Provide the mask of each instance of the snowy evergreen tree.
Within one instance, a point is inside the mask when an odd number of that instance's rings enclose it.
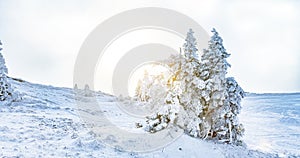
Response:
[[[187,36],[185,40],[186,41],[183,46],[184,48],[184,57],[189,60],[190,59],[198,59],[198,55],[197,50],[198,52],[197,46],[196,39],[193,34],[194,34],[193,30],[191,29],[190,28],[187,34]]]
[[[236,127],[230,122],[234,116],[231,112],[231,105],[228,99],[230,98],[228,93],[226,75],[228,67],[230,67],[229,63],[225,60],[231,55],[226,52],[226,50],[223,45],[223,39],[219,36],[217,31],[214,28],[212,31],[213,35],[209,43],[208,49],[204,50],[201,60],[200,77],[205,81],[206,85],[205,90],[202,91],[202,103],[204,104],[203,115],[209,123],[211,127],[209,136],[218,140],[225,142],[232,142],[232,129]]]
[[[190,29],[185,40],[186,41],[183,46],[184,50],[184,58],[180,61],[181,67],[175,71],[178,71],[178,76],[176,77],[180,83],[180,87],[182,92],[179,98],[181,104],[185,110],[186,116],[184,116],[184,125],[183,127],[188,134],[195,137],[202,137],[202,138],[206,137],[207,132],[205,132],[206,127],[202,117],[203,107],[201,100],[201,92],[205,87],[205,83],[200,77],[199,71],[200,65],[198,58],[198,51],[197,46],[196,39],[193,35],[193,31]]]
[[[136,88],[136,92],[135,96],[139,101],[146,102],[150,99],[150,93],[149,95],[150,91],[149,88],[153,85],[153,81],[150,80],[150,77],[148,72],[146,70],[144,73],[144,76],[142,80],[139,80]]]
[[[155,117],[150,119],[157,121],[154,123],[150,123],[150,131],[155,131],[160,130],[166,127],[170,122],[175,121],[181,127],[190,135],[196,137],[206,137],[207,132],[203,132],[204,124],[201,117],[202,109],[201,101],[199,96],[201,91],[204,87],[204,81],[199,78],[199,71],[198,71],[200,64],[198,60],[197,51],[196,40],[193,35],[193,31],[190,29],[185,40],[186,41],[183,46],[184,50],[184,56],[173,56],[169,62],[167,62],[170,68],[173,72],[173,74],[169,80],[168,84],[169,88],[164,104],[161,110],[157,113]],[[180,114],[176,113],[180,108],[183,109]],[[162,119],[157,117],[163,117],[169,119]],[[152,122],[149,119],[148,122]]]
[[[178,82],[179,78],[179,71],[177,71],[181,69],[181,63],[183,62],[183,58],[180,56],[173,56],[169,59],[171,60],[166,61],[166,64],[171,68],[172,74],[169,78],[166,83],[166,88],[165,95],[159,96],[156,95],[156,97],[151,96],[152,100],[157,100],[156,103],[158,104],[159,108],[155,114],[147,117],[147,124],[145,130],[153,133],[161,130],[167,128],[169,124],[174,124],[176,121],[180,107],[181,107],[180,103],[179,98],[182,92],[180,88],[180,82]],[[145,84],[147,85],[151,85],[152,87],[153,82],[149,83]],[[148,79],[143,79],[144,82]],[[148,86],[147,91],[149,88]],[[163,100],[159,99],[162,98]]]
[[[172,74],[167,83],[167,91],[166,95],[162,95],[156,96],[152,93],[147,93],[153,101],[158,97],[166,96],[164,101],[155,102],[161,106],[157,113],[150,117],[147,117],[147,122],[146,131],[155,132],[167,128],[169,124],[174,124],[184,129],[186,133],[194,137],[214,139],[224,142],[237,144],[241,144],[240,138],[244,130],[242,124],[239,124],[237,116],[241,108],[240,102],[244,96],[244,92],[233,78],[226,78],[227,70],[230,66],[226,59],[230,56],[226,51],[223,45],[223,41],[214,28],[212,31],[213,35],[209,42],[208,48],[204,50],[200,61],[197,56],[197,51],[196,40],[193,35],[193,31],[189,30],[183,46],[184,50],[184,55],[171,56],[171,58],[165,62],[172,70]],[[153,82],[151,84],[147,83],[147,90],[151,89]]]
[[[237,115],[240,113],[241,109],[241,100],[245,95],[245,93],[242,88],[241,88],[233,77],[228,77],[226,80],[226,85],[228,97],[227,100],[229,103],[230,109],[225,115],[226,122],[226,126],[228,129],[227,134],[226,132],[226,137],[229,137],[229,141],[235,144],[240,144],[241,142],[241,136],[243,135],[244,131],[243,125],[239,123],[239,121]]]
[[[146,130],[152,133],[159,131],[168,127],[169,124],[175,124],[173,123],[177,120],[177,116],[180,110],[180,105],[178,97],[180,92],[180,90],[175,88],[170,91],[167,92],[167,96],[163,103],[162,103],[160,108],[159,108],[157,113],[156,113],[152,116],[147,117],[147,125],[145,130]]]
[[[3,57],[1,52],[2,50],[1,46],[2,46],[1,40],[0,42],[0,101],[11,101],[13,98],[13,91],[9,82],[8,81],[7,75],[8,71],[6,66],[5,63],[4,57]]]

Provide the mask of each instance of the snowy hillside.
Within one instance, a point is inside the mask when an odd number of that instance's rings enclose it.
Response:
[[[269,118],[261,116],[261,118],[253,117],[259,115],[264,115],[264,113],[255,113],[256,109],[256,105],[250,106],[265,99],[261,108],[267,111],[266,108],[273,108],[269,99],[274,99],[274,96],[259,96],[260,100],[256,100],[256,96],[250,96],[245,102],[247,106],[243,112],[241,122],[245,122],[246,134],[245,138],[251,148],[263,151],[262,144],[258,140],[262,137],[269,141],[271,149],[266,151],[274,154],[264,153],[240,147],[223,144],[219,144],[209,141],[205,141],[188,136],[184,134],[168,146],[151,152],[128,152],[116,147],[105,146],[105,141],[119,141],[109,137],[105,138],[97,137],[79,117],[78,111],[83,110],[77,106],[73,89],[67,88],[60,88],[29,83],[21,80],[11,80],[12,86],[23,95],[21,102],[14,102],[10,105],[4,105],[0,102],[0,157],[11,157],[15,156],[20,157],[271,157],[286,156],[288,155],[278,154],[282,150],[277,150],[278,146],[285,147],[287,144],[277,141],[279,138],[283,140],[289,139],[289,142],[292,147],[287,147],[290,155],[300,154],[295,148],[299,148],[296,144],[295,139],[299,139],[299,104],[299,100],[297,102],[298,114],[292,112],[282,113],[278,112],[278,115],[282,116],[281,122],[283,126],[287,123],[290,131],[275,131],[276,125],[281,126],[278,124],[272,124],[276,118]],[[105,110],[101,111],[117,121],[115,123],[125,128],[131,129],[135,129],[135,121],[120,110],[116,110],[116,97],[98,92],[92,92]],[[81,102],[87,102],[91,101],[91,97],[87,97],[83,95],[79,97]],[[264,135],[267,127],[271,127],[269,136]],[[96,116],[98,111],[85,111]],[[272,149],[272,142],[276,142],[277,146]],[[258,119],[266,119],[271,122],[263,123],[267,120],[256,120]],[[300,98],[298,94],[292,97]],[[255,132],[255,129],[262,132]],[[295,137],[290,137],[292,133]]]
[[[292,155],[296,155],[300,156],[300,93],[288,93],[286,94],[250,94],[244,99],[243,104],[244,105],[240,119],[244,124],[246,129],[244,139],[247,144],[249,148],[259,150],[264,152],[279,153],[280,156]]]

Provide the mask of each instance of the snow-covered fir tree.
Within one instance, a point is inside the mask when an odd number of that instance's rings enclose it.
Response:
[[[222,40],[219,36],[215,29],[212,30],[213,35],[209,42],[208,49],[205,49],[201,58],[200,77],[204,80],[206,84],[201,96],[203,105],[203,117],[209,122],[210,126],[210,137],[218,137],[220,140],[225,135],[224,131],[226,131],[224,116],[228,107],[226,104],[226,86],[225,88],[226,80],[227,67],[231,66],[227,63],[226,59],[229,55],[224,48],[222,44]]]
[[[10,83],[8,81],[7,75],[8,71],[6,66],[5,63],[4,57],[3,57],[1,52],[2,50],[2,44],[0,40],[0,101],[4,101],[9,102],[13,100],[13,89],[11,87]]]
[[[167,95],[168,86],[167,85],[167,80],[169,75],[168,72],[162,71],[160,72],[154,71],[150,73],[146,70],[144,72],[144,77],[138,81],[138,83],[135,92],[135,96],[132,98],[136,101],[143,102],[140,104],[148,106],[147,107],[147,109],[152,111],[153,112],[158,110],[158,108],[162,108],[161,107],[164,102],[164,100]],[[150,68],[156,69],[162,65],[156,63],[154,64],[149,65],[149,69]],[[150,116],[153,117],[155,116]]]
[[[184,50],[184,55],[186,59],[197,59],[198,57],[198,51],[196,39],[193,34],[194,34],[193,30],[191,29],[189,29],[189,30],[186,37],[185,41],[186,41],[183,46]]]
[[[144,76],[142,80],[139,80],[136,88],[135,97],[140,101],[145,102],[149,100],[150,98],[150,93],[149,95],[150,91],[149,88],[153,85],[153,81],[150,78],[148,71],[147,70],[144,72]],[[153,95],[152,97],[154,97]]]
[[[231,142],[235,144],[241,144],[241,138],[244,132],[244,128],[242,124],[239,123],[238,116],[236,116],[240,113],[241,109],[241,101],[244,96],[245,98],[245,93],[233,77],[228,77],[229,78],[226,78],[227,98],[228,103],[230,107],[230,110],[225,114],[226,126],[228,129],[226,138],[227,137],[228,139],[229,136],[229,142]]]
[[[165,83],[165,94],[161,95],[155,95],[156,97],[151,96],[151,100],[152,102],[150,104],[156,103],[158,108],[156,113],[151,116],[148,116],[147,118],[145,130],[153,133],[161,130],[168,127],[168,125],[174,123],[177,118],[177,117],[179,110],[180,104],[179,100],[179,96],[181,92],[180,86],[176,80],[176,72],[173,71],[171,76],[167,76],[163,77],[168,79]],[[175,67],[179,68],[180,66],[179,61],[182,59],[175,56],[170,57],[170,61],[166,61],[166,64],[170,67]],[[154,82],[150,83],[146,83],[147,87],[147,93],[150,94],[148,91],[153,84]],[[143,81],[147,81],[147,78],[144,77]],[[163,85],[155,85],[157,86],[164,87]]]
[[[205,89],[202,92],[202,102],[204,106],[203,111],[203,115],[205,119],[209,122],[210,126],[210,131],[209,135],[211,139],[212,138],[225,142],[232,142],[232,131],[235,127],[230,120],[234,118],[231,115],[232,108],[229,100],[229,96],[227,86],[227,81],[226,76],[227,70],[230,66],[226,59],[231,55],[226,52],[226,50],[223,45],[223,41],[216,30],[214,28],[212,31],[213,35],[210,39],[208,49],[204,50],[201,60],[200,74],[201,78],[205,81],[206,85]]]
[[[186,133],[194,137],[206,137],[206,133],[204,129],[204,122],[201,116],[203,108],[200,97],[202,89],[204,88],[204,81],[200,78],[198,69],[200,68],[200,64],[198,58],[198,51],[197,46],[196,39],[193,35],[194,32],[190,29],[185,40],[186,41],[183,46],[184,53],[184,57],[179,64],[181,65],[179,69],[175,69],[178,75],[176,77],[180,83],[180,87],[182,92],[179,98],[181,105],[185,110],[186,116],[183,116],[184,124],[183,128],[184,128]]]
[[[205,137],[207,133],[200,129],[203,127],[204,128],[203,122],[201,116],[202,111],[202,107],[199,96],[202,88],[204,88],[204,82],[199,78],[199,74],[198,69],[199,69],[198,52],[196,40],[193,35],[193,31],[190,29],[185,40],[186,41],[183,46],[184,50],[184,55],[173,56],[171,60],[167,63],[173,72],[173,74],[169,80],[168,84],[169,88],[164,104],[161,109],[154,117],[150,117],[148,121],[150,125],[149,129],[152,131],[156,131],[162,129],[166,127],[168,123],[174,121],[190,135],[196,137]],[[165,119],[157,118],[162,116],[169,119]],[[177,114],[180,108],[182,108],[181,113]],[[155,123],[151,123],[151,119],[154,120]]]
[[[228,143],[241,144],[240,138],[243,134],[244,128],[238,121],[238,115],[241,108],[240,102],[244,96],[244,92],[233,78],[226,78],[227,70],[230,66],[226,59],[230,56],[226,51],[223,45],[223,41],[216,30],[212,30],[213,35],[209,41],[208,48],[203,51],[200,62],[197,56],[198,52],[196,41],[193,35],[193,31],[189,30],[183,47],[185,51],[183,55],[172,56],[165,63],[170,67],[172,74],[167,83],[166,99],[157,102],[161,107],[156,114],[147,118],[147,122],[146,131],[155,132],[167,128],[169,124],[174,124],[182,128],[188,134],[194,137],[213,139]],[[163,95],[153,97],[149,92],[146,92],[153,101],[158,97],[162,97]],[[154,85],[153,82],[147,84],[147,91]]]
[[[175,124],[176,119],[177,121],[177,116],[181,108],[178,96],[179,96],[180,92],[180,91],[179,87],[173,87],[173,89],[167,92],[167,96],[164,101],[165,102],[162,102],[161,106],[158,110],[158,112],[151,116],[147,117],[147,125],[145,129],[145,130],[150,132],[153,133],[161,130],[167,128],[169,124]]]

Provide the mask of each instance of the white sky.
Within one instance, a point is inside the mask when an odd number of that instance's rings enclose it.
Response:
[[[274,0],[224,1],[178,0],[106,0],[90,0],[86,1],[72,0],[54,0],[50,1],[30,0],[25,1],[19,0],[0,0],[0,38],[4,46],[3,54],[6,60],[10,76],[24,79],[32,82],[59,86],[72,87],[73,81],[73,68],[77,54],[82,43],[88,34],[100,23],[111,16],[126,10],[141,7],[162,7],[172,9],[187,15],[194,19],[208,31],[213,27],[217,29],[224,40],[225,48],[232,54],[229,60],[231,64],[230,75],[234,76],[246,91],[257,92],[291,92],[300,91],[300,20],[300,2],[296,0]]]

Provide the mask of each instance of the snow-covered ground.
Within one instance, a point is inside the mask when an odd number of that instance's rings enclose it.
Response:
[[[291,93],[287,94],[250,94],[244,99],[242,112],[240,117],[240,121],[244,123],[246,129],[244,139],[247,144],[249,148],[265,152],[276,153],[280,156],[292,155],[296,155],[300,156],[300,93]]]
[[[91,102],[93,97],[87,97],[83,95],[75,96],[73,89],[65,88],[60,88],[35,84],[23,81],[12,81],[12,85],[23,95],[21,102],[15,102],[9,105],[4,105],[0,102],[0,157],[102,157],[178,157],[280,157],[297,157],[294,155],[300,155],[299,151],[300,147],[297,141],[300,137],[299,118],[300,94],[256,95],[250,95],[245,99],[243,111],[241,119],[245,126],[246,130],[245,140],[248,145],[248,148],[232,146],[225,144],[219,144],[209,141],[192,138],[184,134],[168,145],[151,152],[129,152],[117,147],[107,146],[107,142],[118,142],[119,140],[112,137],[101,137],[91,130],[90,125],[83,121],[79,114],[82,111],[91,116],[95,117],[99,115],[98,111],[78,106],[78,102],[85,103]],[[135,122],[141,121],[137,119],[133,119],[116,106],[116,97],[97,92],[93,92],[102,108],[100,112],[111,118],[115,125],[128,130],[142,130],[140,129],[135,129]]]

